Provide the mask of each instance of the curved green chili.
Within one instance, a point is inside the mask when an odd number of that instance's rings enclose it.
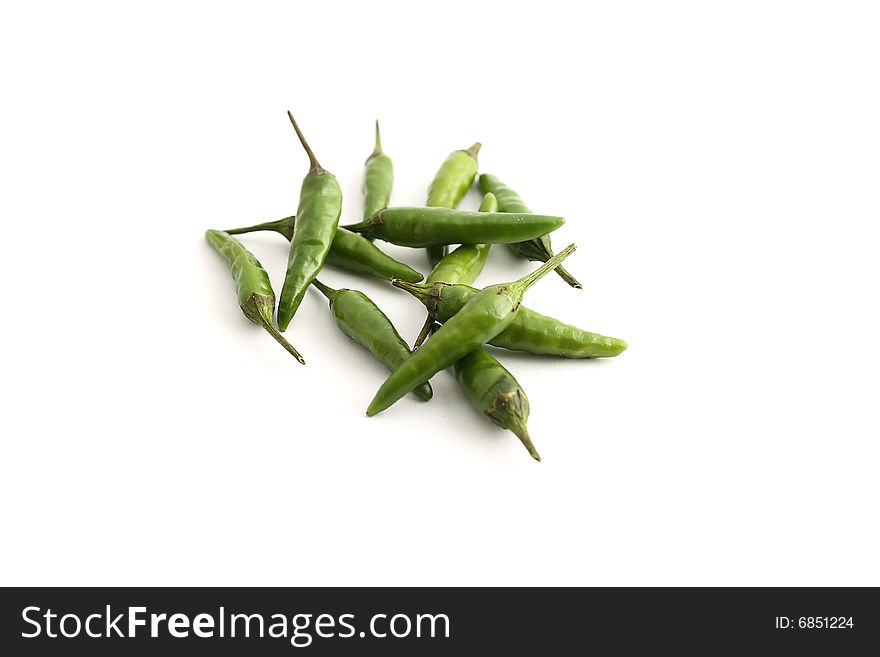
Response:
[[[497,196],[500,211],[520,214],[531,212],[517,193],[499,180],[496,176],[488,174],[481,174],[479,181],[479,186],[484,193],[491,192]],[[544,235],[508,245],[520,257],[533,261],[546,262],[553,254],[550,236]],[[564,267],[559,266],[555,271],[571,286],[580,290],[582,286]]]
[[[415,283],[424,279],[423,275],[405,264],[387,255],[371,242],[339,226],[334,237],[325,263],[350,271],[374,276],[387,280],[395,278]],[[228,234],[241,234],[258,231],[276,231],[291,241],[294,231],[295,217],[291,216],[283,219],[247,227],[227,230]]]
[[[467,149],[458,150],[451,153],[443,163],[429,186],[426,205],[430,207],[440,207],[454,209],[465,195],[475,179],[478,168],[477,156],[482,145],[478,142]],[[436,245],[427,247],[428,258],[431,266],[435,267],[446,254],[448,249],[446,245]]]
[[[335,236],[341,211],[342,193],[335,176],[321,167],[290,112],[287,114],[310,161],[310,168],[302,184],[296,221],[290,247],[286,276],[279,301],[278,314],[278,325],[281,331],[285,331],[296,312],[309,285],[317,275],[323,265]]]
[[[239,304],[246,317],[253,322],[261,326],[301,363],[305,364],[303,357],[276,329],[273,323],[273,315],[275,307],[275,296],[267,273],[255,256],[229,234],[222,231],[209,230],[204,234],[207,240],[224,258],[230,267],[236,286]]]
[[[316,279],[312,282],[327,298],[337,324],[342,332],[367,349],[392,372],[405,361],[411,353],[409,348],[386,315],[365,295],[360,291],[345,289],[336,290],[325,285]],[[431,399],[433,393],[430,384],[426,381],[412,389],[414,393],[425,400]]]
[[[521,306],[513,323],[489,341],[491,345],[508,349],[542,355],[550,355],[571,358],[596,358],[617,356],[627,348],[627,343],[622,340],[586,331],[525,307]],[[439,322],[447,321],[463,308],[480,291],[467,285],[450,285],[440,282],[432,284],[412,284],[401,281],[391,281],[394,285],[410,293],[428,308],[429,315]]]
[[[512,323],[526,291],[577,248],[572,244],[533,272],[513,282],[490,286],[480,291],[455,315],[446,322],[433,336],[394,371],[381,387],[367,409],[367,415],[372,416],[386,409],[419,384],[429,379],[438,371],[446,368],[492,339]]]
[[[372,215],[388,206],[393,184],[393,165],[391,159],[382,150],[378,119],[375,125],[375,149],[365,162],[365,169],[363,189],[364,199],[364,211],[363,216],[364,220],[369,219]]]
[[[413,247],[423,247],[435,245],[493,243],[514,243],[551,232],[566,222],[563,217],[529,214],[468,212],[443,208],[419,207],[393,207],[382,210],[366,221],[343,227],[354,232],[371,235],[394,244]]]

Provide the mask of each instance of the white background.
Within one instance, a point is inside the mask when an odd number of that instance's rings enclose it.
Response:
[[[878,243],[880,152],[879,24],[876,4],[866,2],[372,3],[32,3],[3,6],[1,21],[2,334],[2,584],[497,585],[878,585]],[[536,464],[514,437],[476,415],[448,372],[434,377],[435,399],[427,405],[409,397],[372,420],[363,412],[387,372],[336,330],[323,298],[310,291],[287,335],[309,360],[302,368],[240,313],[226,266],[202,239],[203,231],[278,218],[294,212],[307,161],[284,114],[293,110],[323,165],[339,177],[345,196],[343,223],[359,220],[362,163],[372,148],[372,121],[378,117],[395,170],[394,204],[422,204],[432,174],[450,151],[482,140],[481,166],[516,188],[534,210],[568,217],[554,245],[580,244],[566,265],[586,286],[578,292],[549,276],[530,291],[526,305],[631,344],[622,357],[604,362],[562,361],[499,353],[530,395],[532,435],[545,461]],[[326,283],[360,288],[378,302],[410,341],[424,318],[418,302],[380,282],[327,270]],[[247,239],[280,293],[287,244],[269,233]],[[480,284],[513,279],[533,267],[495,247]],[[426,272],[424,252],[388,246],[388,252]],[[479,195],[472,191],[461,207],[476,208]]]

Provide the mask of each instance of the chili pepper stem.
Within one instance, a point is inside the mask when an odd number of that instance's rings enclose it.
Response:
[[[479,152],[482,146],[480,142],[476,142],[471,146],[464,151],[471,156],[476,159]]]
[[[433,328],[434,322],[434,316],[429,312],[424,324],[413,344],[413,350],[415,350],[421,346],[427,338]]]
[[[411,294],[428,307],[429,309],[425,322],[413,344],[413,350],[421,346],[430,333],[435,320],[433,312],[430,310],[431,306],[431,292],[435,287],[422,284],[414,284],[398,279],[392,279],[391,284]]]
[[[549,260],[553,255],[552,250],[548,249],[548,245],[539,240],[532,240],[530,241],[514,245],[518,254],[530,260],[545,262]],[[581,283],[570,274],[564,267],[560,265],[555,270],[558,275],[569,285],[577,289],[583,289]]]
[[[576,244],[572,244],[567,247],[551,258],[537,269],[532,272],[513,282],[504,285],[502,287],[511,288],[521,295],[539,280],[555,268],[572,253],[577,249]]]
[[[316,279],[312,281],[313,285],[322,292],[327,299],[332,303],[334,299],[338,292],[338,290],[329,287],[325,285]]]
[[[411,294],[421,301],[427,300],[430,295],[430,286],[426,284],[415,284],[399,279],[395,278],[391,280],[391,284]]]
[[[226,231],[223,231],[231,235],[242,234],[253,232],[271,230],[282,234],[282,235],[286,234],[286,228],[291,217],[286,217],[286,218],[274,221],[258,224],[251,226],[224,230]]]
[[[555,270],[558,275],[568,284],[572,287],[578,289],[582,289],[583,287],[581,283],[576,279],[563,267],[560,264]]]
[[[287,113],[295,131],[310,161],[310,173],[317,174],[324,173],[325,170],[321,167],[294,118],[291,112],[289,110]]]
[[[338,227],[358,234],[369,233],[371,232],[370,229],[372,225],[372,219],[368,219],[357,223]]]

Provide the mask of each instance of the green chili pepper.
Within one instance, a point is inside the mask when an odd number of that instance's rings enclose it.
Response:
[[[534,459],[540,462],[541,458],[532,442],[527,429],[527,422],[530,410],[527,396],[512,374],[484,349],[477,349],[454,363],[453,371],[458,381],[466,391],[473,406],[499,427],[512,431],[520,440]]]
[[[452,152],[440,167],[428,189],[428,197],[426,205],[430,207],[438,207],[455,209],[473,183],[477,173],[478,165],[477,156],[482,145],[478,141],[469,148]],[[428,246],[427,252],[430,264],[434,268],[447,253],[446,245]]]
[[[471,284],[483,269],[491,244],[462,244],[452,252],[442,258],[433,269],[426,282],[431,283],[439,281],[450,283]],[[496,212],[498,206],[496,197],[491,193],[484,195],[479,212]],[[413,348],[418,348],[426,338],[435,319],[429,314],[427,319],[414,343]]]
[[[379,248],[361,236],[339,227],[333,239],[330,251],[325,262],[349,271],[375,276],[387,280],[395,278],[411,282],[417,282],[423,279],[422,274],[382,252]],[[295,217],[291,216],[280,220],[242,228],[227,230],[228,234],[241,234],[265,230],[278,232],[290,241],[294,231]]]
[[[341,211],[342,193],[335,176],[321,167],[290,112],[287,113],[298,137],[310,160],[310,169],[302,183],[296,222],[290,248],[286,275],[279,302],[278,315],[278,325],[281,331],[285,331],[297,310],[308,287],[321,269],[328,254],[336,232]]]
[[[440,328],[427,343],[414,352],[382,385],[367,409],[367,415],[372,416],[386,409],[419,384],[429,379],[438,371],[447,367],[492,339],[513,322],[524,294],[527,290],[574,251],[576,247],[572,244],[533,272],[513,282],[490,286],[482,290]]]
[[[367,349],[392,372],[405,361],[411,353],[409,348],[386,315],[365,295],[359,291],[347,289],[334,290],[315,279],[313,283],[327,298],[337,324],[342,332]],[[432,398],[432,389],[426,381],[412,389],[414,393],[426,401]]]
[[[488,174],[481,174],[479,181],[480,188],[484,193],[491,192],[495,194],[501,211],[519,214],[531,212],[516,192],[500,181],[496,176]],[[547,234],[508,245],[520,257],[533,261],[545,262],[553,255],[550,237]],[[555,271],[571,286],[580,290],[582,286],[564,267],[559,266]]]
[[[382,150],[378,119],[375,125],[375,149],[365,162],[365,172],[363,188],[364,200],[364,210],[363,219],[367,220],[375,213],[387,207],[389,203],[393,182],[393,165],[391,159]]]
[[[488,342],[494,346],[541,355],[550,355],[571,358],[593,358],[617,356],[627,348],[627,343],[622,340],[586,331],[525,307],[521,306],[514,321],[503,331]],[[441,323],[447,321],[463,308],[469,300],[478,294],[479,290],[466,285],[451,285],[440,282],[432,284],[413,284],[402,281],[391,281],[394,285],[410,293],[426,306],[431,317]]]
[[[247,318],[264,328],[292,355],[301,363],[305,364],[303,357],[276,329],[273,323],[273,317],[275,306],[275,296],[267,273],[255,256],[227,233],[215,230],[208,230],[205,235],[207,240],[225,259],[231,268],[236,287],[240,307]]]
[[[469,212],[443,208],[419,207],[393,207],[377,212],[370,220],[343,227],[354,232],[371,235],[394,244],[413,247],[453,244],[510,243],[526,240],[538,235],[543,235],[556,229],[566,221],[561,217],[530,214]]]

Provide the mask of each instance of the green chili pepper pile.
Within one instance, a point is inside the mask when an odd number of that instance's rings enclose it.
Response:
[[[532,213],[516,192],[493,175],[481,173],[478,184],[484,195],[478,212],[455,209],[477,179],[480,143],[450,153],[430,183],[425,207],[389,207],[393,181],[393,162],[382,149],[378,120],[375,126],[375,146],[364,165],[362,222],[339,227],[343,196],[336,178],[320,165],[291,113],[289,118],[311,165],[302,185],[296,216],[242,228],[206,231],[206,240],[222,255],[231,270],[242,312],[264,329],[301,363],[306,361],[282,335],[294,317],[309,286],[313,286],[329,300],[329,308],[341,332],[365,348],[391,372],[367,408],[368,417],[384,411],[410,392],[427,401],[433,397],[429,379],[448,368],[463,388],[474,407],[495,424],[514,433],[536,460],[541,461],[526,427],[530,410],[527,396],[513,375],[485,347],[490,346],[534,354],[579,359],[617,356],[628,347],[623,340],[592,333],[521,306],[524,293],[552,270],[574,289],[583,287],[561,264],[576,248],[574,244],[553,255],[549,234],[565,223],[562,217]],[[380,308],[359,290],[330,288],[316,279],[325,264],[354,273],[381,278],[414,296],[427,310],[427,318],[412,351]],[[233,236],[257,231],[276,231],[290,242],[288,264],[275,318],[275,295],[263,265]],[[470,286],[482,271],[492,244],[507,244],[518,256],[544,264],[516,281],[475,288]],[[432,270],[424,283],[422,273],[384,253],[372,239],[426,250]]]

